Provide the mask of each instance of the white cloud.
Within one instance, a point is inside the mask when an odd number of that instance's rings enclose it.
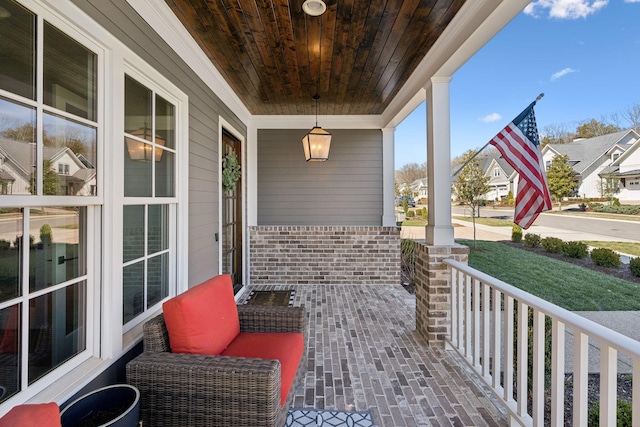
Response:
[[[568,74],[576,72],[577,70],[570,68],[565,68],[555,73],[551,76],[551,81],[553,81],[562,77]]]
[[[623,0],[627,3],[640,3],[640,0]]]
[[[524,8],[524,13],[536,17],[540,16],[539,10],[542,14],[546,8],[548,11],[548,16],[552,18],[563,19],[572,19],[585,18],[589,15],[594,13],[608,5],[608,0],[535,0]],[[640,0],[624,0],[628,2],[640,2]]]
[[[481,121],[487,123],[499,121],[502,117],[500,114],[496,113],[493,113],[479,119]]]

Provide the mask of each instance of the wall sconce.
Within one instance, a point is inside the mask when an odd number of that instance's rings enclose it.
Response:
[[[315,95],[313,98],[316,102],[316,125],[302,138],[302,142],[306,161],[321,162],[328,160],[332,134],[318,126],[317,121],[319,95]]]
[[[147,143],[130,137],[125,137],[126,147],[127,145],[127,151],[131,160],[147,162],[152,160],[152,154],[153,146],[150,141],[151,137],[151,129],[146,125],[130,133],[132,135],[150,142]],[[158,146],[165,146],[165,140],[160,136],[156,134],[155,139],[156,146],[155,151],[155,161],[160,162],[163,154],[163,149]]]

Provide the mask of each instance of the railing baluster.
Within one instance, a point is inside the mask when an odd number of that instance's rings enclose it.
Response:
[[[458,307],[457,303],[458,299],[458,285],[460,276],[462,273],[453,267],[449,266],[449,272],[452,279],[451,286],[451,320],[452,318],[451,326],[451,341],[455,347],[459,347],[460,345],[458,333]]]
[[[501,317],[502,313],[501,308],[501,299],[502,293],[497,290],[498,289],[492,288],[493,308],[493,359],[492,372],[493,380],[492,385],[495,390],[499,390],[501,386],[500,382],[501,364]]]
[[[518,300],[518,322],[517,365],[517,411],[519,416],[524,417],[527,413],[527,403],[528,395],[527,391],[528,345],[528,306],[522,302]]]
[[[580,331],[574,330],[574,358],[573,381],[573,425],[576,427],[587,427],[588,413],[588,336]]]
[[[491,357],[490,350],[491,339],[490,334],[490,288],[486,283],[482,283],[482,319],[483,317],[482,326],[482,375],[487,379],[490,375],[490,368],[491,364],[490,361]]]
[[[633,369],[633,374],[632,378],[638,379],[637,381],[633,381],[632,386],[632,426],[640,426],[640,355],[636,355],[632,357]]]
[[[481,287],[480,281],[474,279],[472,294],[473,292],[473,366],[475,367],[476,371],[481,372],[481,363],[480,356],[481,358],[480,347],[480,316],[481,312],[480,307],[480,291]]]
[[[600,420],[600,426],[616,426],[617,388],[617,351],[606,343],[600,342]]]
[[[459,290],[458,295],[458,327],[459,345],[460,349],[464,352],[465,348],[464,337],[464,308],[463,304],[464,300],[464,293],[465,281],[468,280],[466,275],[460,270]]]
[[[503,383],[504,391],[504,398],[506,402],[513,401],[514,358],[514,309],[514,299],[510,296],[505,296],[504,313],[504,379]]]
[[[467,276],[466,280],[465,293],[465,344],[466,356],[469,361],[472,362],[470,358],[472,355],[471,338],[472,340],[471,331],[472,333],[471,316],[471,292],[472,286],[475,281],[471,276]]]
[[[533,399],[532,416],[534,420],[534,426],[538,426],[542,427],[544,424],[544,388],[545,368],[544,364],[545,348],[545,314],[534,308],[533,313]]]
[[[552,364],[551,368],[552,372],[552,384],[555,384],[552,388],[551,405],[551,426],[564,427],[564,392],[565,364],[565,327],[564,323],[554,318],[552,322]]]

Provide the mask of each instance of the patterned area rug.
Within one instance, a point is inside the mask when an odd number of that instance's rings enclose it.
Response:
[[[292,306],[295,294],[295,290],[284,290],[280,291],[272,290],[270,291],[251,291],[245,304],[274,306]]]
[[[284,427],[375,427],[372,410],[354,412],[331,410],[321,410],[301,408],[301,409],[293,408],[289,410],[286,423]]]

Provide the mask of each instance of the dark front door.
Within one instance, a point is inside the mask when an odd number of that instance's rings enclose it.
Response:
[[[226,189],[221,182],[222,200],[222,273],[231,275],[233,280],[234,287],[234,291],[238,292],[243,286],[242,280],[243,276],[242,265],[243,244],[242,233],[243,227],[242,220],[243,216],[242,205],[242,181],[241,176],[231,189]],[[241,141],[223,129],[222,144],[222,156],[234,155],[240,165],[242,165]]]

